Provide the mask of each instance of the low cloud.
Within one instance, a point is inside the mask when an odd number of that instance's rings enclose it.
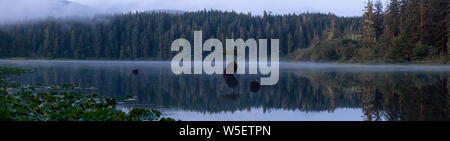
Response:
[[[189,11],[193,11],[205,9],[211,9],[243,12],[245,13],[250,12],[257,15],[261,15],[264,10],[273,12],[275,14],[303,13],[306,12],[317,12],[326,13],[330,12],[340,16],[361,16],[364,4],[367,0],[70,0],[76,2],[77,2],[101,9],[103,11],[119,11],[123,12],[132,11],[140,11],[152,9],[168,9]]]
[[[13,22],[51,17],[59,18],[62,17],[84,17],[94,15],[100,11],[95,9],[88,6],[63,0],[2,0],[0,7],[0,22]]]
[[[282,14],[312,12],[317,12],[326,13],[330,12],[340,16],[361,16],[365,0],[279,0],[2,0],[0,7],[0,23],[21,21],[25,20],[36,19],[51,17],[82,17],[91,16],[100,13],[111,13],[137,11],[145,11],[159,9],[193,11],[206,9],[210,9],[243,12],[245,13],[250,12],[255,15],[261,15],[265,11],[270,11],[276,14]]]

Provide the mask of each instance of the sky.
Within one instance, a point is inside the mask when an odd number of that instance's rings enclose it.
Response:
[[[250,12],[254,15],[261,15],[265,11],[269,11],[275,14],[288,14],[293,13],[297,14],[301,13],[310,12],[333,13],[339,16],[362,16],[364,4],[366,0],[0,0],[0,23],[23,21],[31,19],[35,19],[51,17],[83,17],[93,15],[100,13],[111,13],[137,11],[162,10],[171,10],[194,11],[206,9],[222,10],[227,11],[233,11],[246,13]]]
[[[205,9],[210,9],[234,11],[247,13],[248,12],[258,15],[262,14],[264,10],[273,12],[275,14],[301,13],[308,12],[319,12],[326,13],[330,12],[340,16],[358,16],[362,15],[362,11],[366,0],[69,0],[71,1],[97,8],[103,11],[139,11],[151,9],[167,9],[176,10],[193,11]]]

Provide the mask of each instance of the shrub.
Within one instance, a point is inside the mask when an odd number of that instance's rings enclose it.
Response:
[[[413,59],[416,60],[422,60],[427,57],[427,55],[429,51],[429,47],[426,45],[420,44],[416,44],[415,48],[414,48],[412,53],[413,55]]]

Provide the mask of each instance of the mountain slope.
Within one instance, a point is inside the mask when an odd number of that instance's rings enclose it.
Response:
[[[78,3],[72,2],[65,0],[5,0],[0,6],[0,13],[9,13],[7,14],[0,14],[0,22],[4,23],[5,22],[15,22],[25,20],[30,20],[43,18],[50,17],[63,17],[74,16],[78,17],[83,16],[91,16],[98,11],[88,6],[83,5]]]

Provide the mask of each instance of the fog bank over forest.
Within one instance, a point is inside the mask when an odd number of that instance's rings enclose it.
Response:
[[[270,11],[274,14],[297,14],[309,12],[329,13],[330,12],[340,16],[360,16],[362,13],[362,5],[365,0],[347,0],[345,5],[339,4],[332,0],[323,0],[311,3],[306,0],[284,0],[277,2],[269,0],[248,0],[244,1],[232,0],[220,0],[212,2],[204,0],[185,1],[175,0],[90,0],[2,0],[0,7],[0,23],[16,23],[22,21],[50,18],[48,17],[59,18],[65,18],[90,17],[99,14],[124,13],[134,11],[140,11],[173,12],[178,13],[181,11],[196,11],[206,9],[211,9],[227,11],[233,11],[246,13],[250,12],[254,15],[262,15],[266,11]]]
[[[100,12],[94,8],[84,5],[64,0],[4,0],[0,6],[0,22],[2,23],[17,22],[29,20],[40,19],[51,17],[57,18],[64,17],[82,17],[91,16]]]

